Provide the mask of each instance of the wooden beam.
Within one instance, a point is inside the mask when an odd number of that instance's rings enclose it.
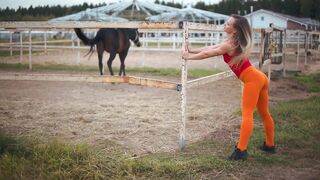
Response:
[[[206,24],[201,23],[197,23],[187,22],[187,27],[188,25],[189,30],[195,30],[210,31],[219,31],[219,32],[224,30],[223,27],[223,25]]]
[[[282,57],[284,53],[273,53],[275,54],[271,54],[271,57]]]
[[[180,29],[179,22],[152,22],[142,21],[137,22],[133,21],[129,22],[105,22],[83,21],[68,21],[60,22],[40,21],[0,21],[0,26],[1,28],[10,30],[11,29],[28,29],[26,30],[33,29],[31,30],[38,29],[42,29],[40,30],[49,29],[63,29],[84,28],[89,29],[110,28],[128,28],[151,29]]]
[[[198,86],[206,84],[212,82],[229,77],[234,76],[234,72],[233,74],[232,70],[227,70],[229,71],[226,71],[212,75],[196,79],[188,81],[187,84],[188,89],[190,87]],[[272,60],[268,59],[266,60],[265,60],[263,65],[262,66],[270,65],[271,61]],[[259,68],[259,62],[254,62],[256,63],[252,63],[253,66],[257,68]]]
[[[134,85],[138,85],[142,86],[158,88],[166,89],[177,90],[177,83],[167,81],[152,79],[148,78],[138,77],[129,76],[128,81],[126,83]]]
[[[125,83],[129,84],[149,87],[160,88],[164,89],[177,90],[177,83],[166,81],[140,77],[128,76],[111,76],[103,75],[105,76],[95,75],[90,76],[86,75],[82,75],[62,74],[43,74],[33,73],[35,74],[27,73],[0,73],[0,80],[21,80],[44,81],[55,81],[78,82],[83,82],[106,83]]]
[[[40,30],[51,29],[63,29],[84,28],[88,29],[111,28],[128,28],[151,29],[163,29],[167,30],[178,29],[183,29],[183,22],[157,22],[141,21],[119,22],[106,22],[84,21],[63,21],[59,22],[43,21],[0,21],[0,28],[8,30],[21,30],[21,29],[25,30],[36,29]],[[188,22],[187,25],[190,30],[214,31],[223,31],[223,25],[206,24],[198,23],[194,23]]]
[[[205,84],[219,80],[225,78],[233,76],[235,74],[230,70],[223,72],[208,76],[192,80],[191,80],[187,82],[187,86],[188,88],[191,87],[197,86]]]

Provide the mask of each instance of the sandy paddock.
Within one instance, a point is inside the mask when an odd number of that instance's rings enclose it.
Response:
[[[58,137],[68,141],[78,143],[83,142],[91,144],[102,144],[107,141],[111,141],[124,147],[136,154],[163,151],[172,151],[177,149],[179,144],[180,110],[180,95],[178,91],[143,87],[124,84],[111,84],[76,82],[15,81],[2,81],[0,83],[0,129],[14,134],[31,135],[46,137]],[[224,130],[230,139],[236,139],[241,120],[234,114],[240,110],[241,89],[240,81],[232,77],[198,87],[188,89],[188,113],[186,125],[187,131],[187,143],[194,142],[218,130]],[[127,67],[180,67],[180,52],[146,52],[132,51],[125,62]],[[304,97],[306,93],[300,88],[288,88],[280,79],[271,84],[270,96],[271,102],[292,97],[292,95]],[[75,64],[77,56],[74,52],[51,52],[47,55],[37,55],[33,57],[33,63],[58,63]],[[221,59],[216,61],[211,60],[189,63],[189,68],[212,68],[227,69]],[[87,51],[82,51],[80,64],[98,64],[95,54],[90,61],[82,57]],[[2,63],[19,62],[19,56],[0,59]],[[153,77],[157,78],[179,82],[179,78],[165,77]],[[116,66],[120,60],[116,59],[114,65]],[[23,61],[27,62],[27,55]]]

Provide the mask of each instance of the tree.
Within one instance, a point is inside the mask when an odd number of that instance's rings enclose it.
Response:
[[[198,1],[194,7],[195,8],[205,10],[207,10],[207,7],[205,3],[200,1],[199,2]]]
[[[313,4],[313,0],[300,0],[300,5],[301,3],[300,10],[300,16],[305,17],[309,17],[313,16],[311,10],[313,5],[317,6],[315,5],[317,4]]]

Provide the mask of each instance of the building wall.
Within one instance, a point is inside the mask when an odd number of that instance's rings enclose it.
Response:
[[[276,16],[274,16],[268,13],[262,12],[258,13],[256,13],[252,15],[247,16],[247,18],[250,24],[252,24],[253,28],[268,28],[271,22],[272,23],[275,25],[275,26],[283,28],[287,28],[287,21],[283,19]]]
[[[306,27],[297,23],[290,21],[288,21],[288,29],[301,30],[305,30],[306,28]]]

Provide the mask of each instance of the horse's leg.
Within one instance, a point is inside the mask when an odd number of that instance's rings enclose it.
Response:
[[[100,73],[100,75],[103,75],[104,74],[103,59],[103,53],[104,49],[103,51],[102,46],[99,42],[97,45],[98,60],[100,62],[98,62]]]
[[[98,53],[98,57],[99,61],[98,63],[99,65],[100,75],[103,75],[104,74],[103,65],[103,53]]]
[[[115,57],[116,57],[116,53],[110,52],[110,54],[109,59],[107,63],[109,70],[110,73],[113,77],[114,74],[112,68],[112,63]]]
[[[126,76],[125,69],[125,63],[124,63],[128,53],[128,49],[120,53],[119,54],[120,62],[121,62],[119,74],[120,77],[123,72],[123,76]]]

